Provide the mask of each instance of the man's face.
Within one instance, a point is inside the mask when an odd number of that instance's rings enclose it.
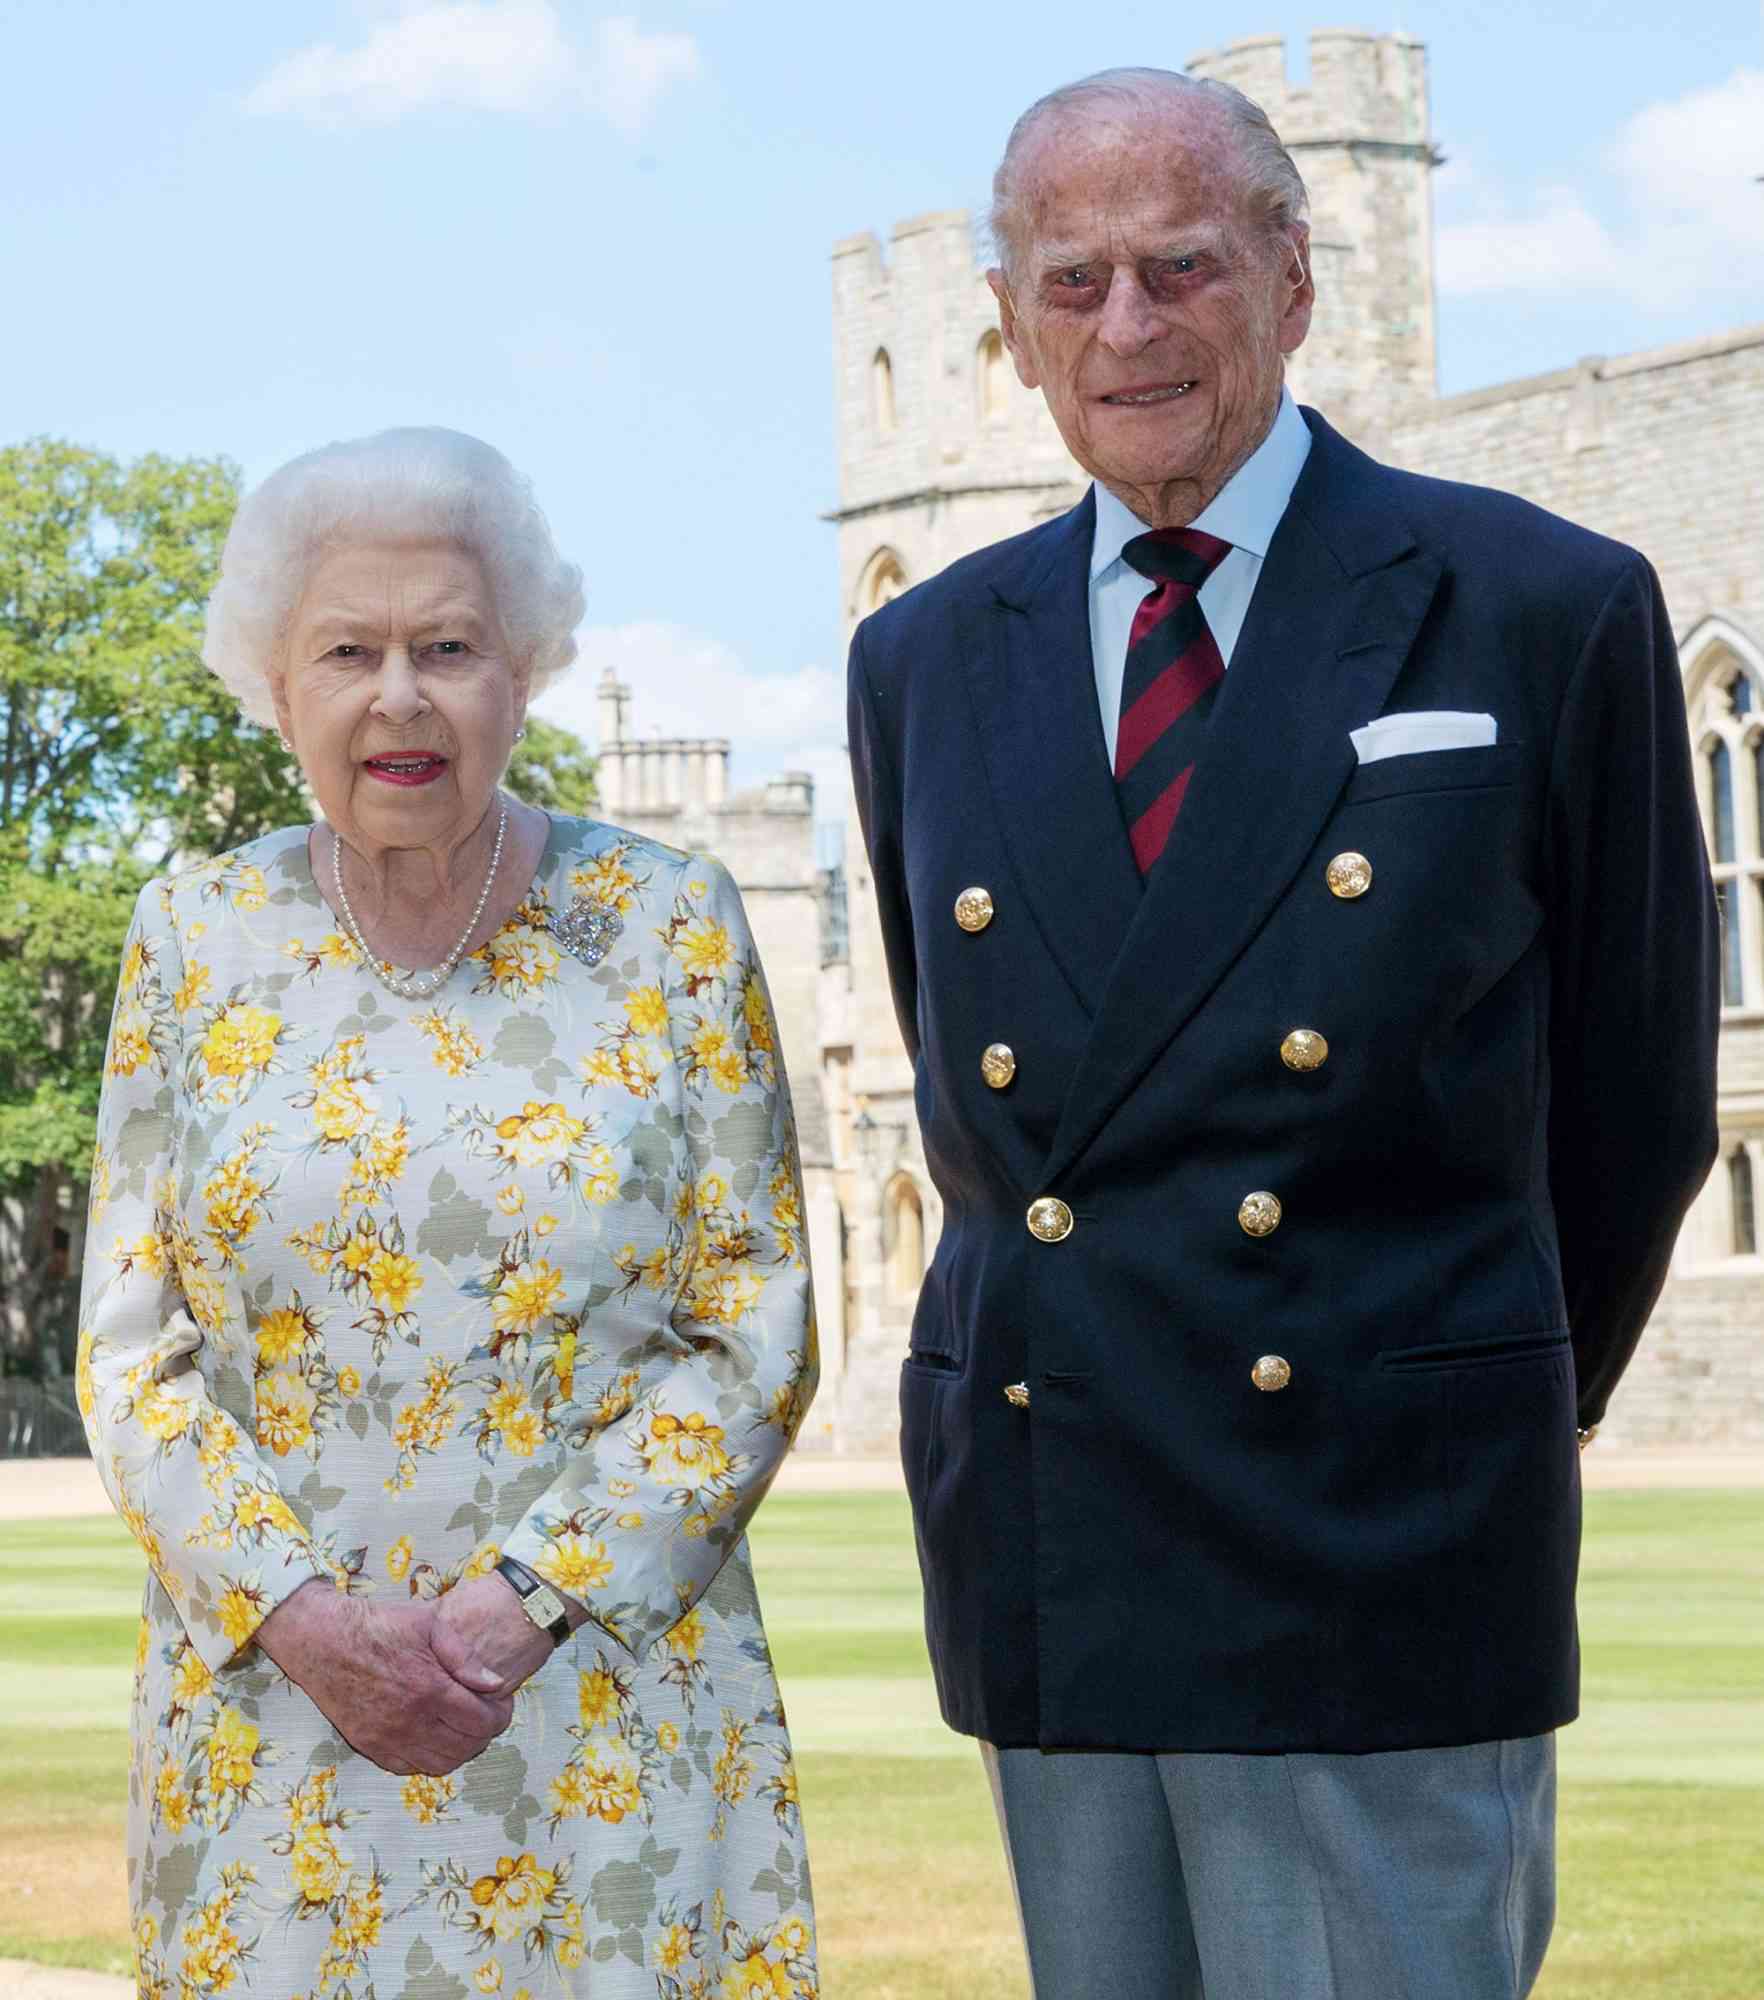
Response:
[[[1301,227],[1274,235],[1254,217],[1242,190],[1240,156],[1217,111],[1176,107],[1133,114],[1119,122],[1065,121],[1033,140],[1020,173],[1019,230],[1010,274],[988,274],[1000,302],[1001,329],[1024,385],[1041,388],[1062,437],[1077,462],[1153,525],[1180,525],[1194,518],[1253,452],[1274,418],[1283,379],[1283,361],[1306,337],[1313,297]]]

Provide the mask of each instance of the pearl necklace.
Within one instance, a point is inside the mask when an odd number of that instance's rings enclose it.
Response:
[[[389,990],[404,999],[424,999],[431,996],[446,982],[460,960],[484,910],[499,868],[508,821],[507,803],[503,803],[491,861],[482,889],[464,931],[441,963],[428,972],[407,979],[388,971],[369,948],[353,913],[343,881],[340,839],[333,829],[333,880],[346,928],[376,978]]]

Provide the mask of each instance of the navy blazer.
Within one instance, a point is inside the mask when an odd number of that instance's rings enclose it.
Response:
[[[1349,1752],[1461,1743],[1547,1731],[1576,1713],[1577,1425],[1597,1421],[1656,1300],[1681,1218],[1713,1160],[1718,936],[1671,630],[1653,572],[1637,554],[1508,496],[1379,467],[1306,410],[1314,445],[1270,549],[1170,846],[1145,883],[1129,851],[1097,715],[1086,600],[1094,504],[964,560],[865,620],[851,646],[849,744],[894,994],[945,1226],[920,1296],[901,1382],[902,1446],[924,1573],[931,1658],[948,1723],[1004,1746]],[[1490,711],[1498,743],[1357,764],[1348,732],[1382,713]],[[1347,851],[1371,863],[1371,888],[1351,900],[1330,891],[1327,863]],[[1025,1210],[1050,1194],[1075,1218],[1063,1242],[1037,1240]],[[1279,1052],[1297,1026],[1327,1037],[1323,1066],[1295,1072]],[[1280,1226],[1252,1238],[1237,1217],[1252,1190],[1279,1197]],[[957,925],[955,899],[977,885],[995,902],[984,930]],[[982,1080],[981,1052],[1003,1041],[1018,1057],[1008,1088]],[[1288,1364],[1284,1388],[1251,1380],[1261,1356]]]

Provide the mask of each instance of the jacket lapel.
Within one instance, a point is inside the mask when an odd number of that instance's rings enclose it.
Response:
[[[1087,1012],[1095,1015],[1145,894],[1128,842],[1100,723],[1090,643],[1088,576],[1094,529],[1094,499],[1088,495],[1077,508],[1025,543],[1023,560],[993,579],[992,596],[969,609],[973,625],[961,650],[994,802],[1023,895],[1052,956]]]
[[[1398,482],[1306,411],[1314,445],[1271,547],[1169,846],[1152,873],[1096,1013],[1092,1033],[1072,1082],[1042,1182],[1050,1186],[1068,1168],[1251,942],[1307,858],[1355,763],[1348,732],[1381,712],[1432,600],[1442,565],[1416,547],[1399,514]]]

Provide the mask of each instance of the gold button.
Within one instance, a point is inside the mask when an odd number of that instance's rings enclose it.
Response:
[[[1288,1362],[1281,1356],[1271,1354],[1260,1357],[1253,1366],[1250,1376],[1254,1385],[1258,1390],[1271,1393],[1282,1390],[1288,1385],[1292,1377],[1292,1371]]]
[[[1238,1213],[1239,1224],[1246,1234],[1257,1238],[1269,1236],[1279,1227],[1282,1217],[1282,1207],[1277,1197],[1266,1191],[1255,1191],[1243,1197]]]
[[[1064,1201],[1055,1197],[1041,1197],[1031,1204],[1027,1213],[1027,1221],[1030,1232],[1042,1242],[1057,1243],[1068,1237],[1074,1227],[1072,1212]]]
[[[995,1043],[987,1047],[983,1053],[980,1064],[982,1077],[988,1086],[995,1090],[1002,1090],[1013,1080],[1018,1066],[1012,1048],[1002,1043]]]
[[[1288,1068],[1298,1072],[1309,1072],[1320,1068],[1328,1060],[1329,1046],[1325,1037],[1317,1031],[1305,1028],[1296,1028],[1283,1039],[1280,1049],[1281,1059]]]
[[[1026,1382],[1017,1382],[1005,1386],[1003,1393],[1006,1399],[1014,1408],[1027,1409],[1030,1404],[1030,1392]]]
[[[975,886],[964,890],[956,899],[954,910],[957,923],[965,931],[972,933],[983,931],[994,918],[994,903],[989,891],[982,887]]]
[[[1371,864],[1364,855],[1352,850],[1335,856],[1329,863],[1326,872],[1328,887],[1335,896],[1344,899],[1355,899],[1365,894],[1371,885],[1373,877]]]

